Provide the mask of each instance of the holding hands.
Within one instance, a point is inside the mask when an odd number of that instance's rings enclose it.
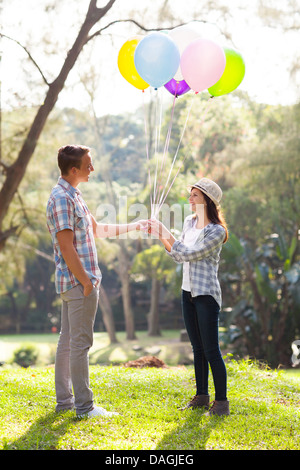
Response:
[[[105,224],[97,223],[94,217],[92,216],[93,227],[94,235],[99,238],[109,238],[118,236],[122,234],[136,230],[146,232],[144,233],[152,234],[154,238],[159,238],[164,245],[167,250],[170,251],[175,239],[168,229],[165,226],[165,225],[154,217],[148,220],[144,219],[128,224]],[[87,289],[87,291],[91,289],[90,285]]]
[[[149,221],[145,219],[143,219],[139,220],[136,224],[136,230],[139,231],[147,231],[148,229],[148,223]]]
[[[148,220],[148,233],[150,233],[160,238],[161,239],[168,239],[171,235],[167,228],[163,225],[164,224],[155,218],[152,218]]]
[[[167,250],[170,251],[172,246],[175,241],[175,239],[168,229],[164,226],[164,224],[155,218],[152,218],[145,222],[147,222],[147,224],[143,226],[143,230],[147,231],[150,235],[150,233],[155,236],[153,237],[158,237],[164,245]]]

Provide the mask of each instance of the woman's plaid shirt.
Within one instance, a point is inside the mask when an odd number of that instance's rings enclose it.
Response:
[[[185,233],[196,223],[196,219],[192,214],[185,219],[183,229],[180,240],[175,241],[170,252],[166,251],[177,263],[189,262],[189,267],[191,291],[192,298],[201,295],[209,295],[213,296],[221,308],[222,299],[221,290],[218,278],[218,273],[220,254],[225,236],[225,229],[221,225],[210,223],[204,228],[194,246],[190,247],[184,245],[184,241]]]
[[[67,266],[62,256],[56,235],[60,230],[69,229],[74,232],[74,239],[73,243],[84,268],[94,285],[99,284],[102,276],[98,264],[97,252],[93,232],[93,228],[90,213],[83,199],[79,190],[71,186],[67,181],[60,177],[57,184],[53,189],[49,198],[46,211],[47,217],[47,225],[52,238],[56,266],[55,275],[55,284],[57,293],[61,293],[66,291],[79,284],[79,282],[74,276]]]

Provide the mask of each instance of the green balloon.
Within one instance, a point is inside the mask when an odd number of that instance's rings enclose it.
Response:
[[[208,88],[209,93],[213,96],[219,96],[230,93],[238,87],[242,81],[244,77],[245,73],[245,63],[241,54],[235,50],[228,48],[224,48],[224,51],[226,59],[226,65],[223,74],[219,80],[212,87]]]

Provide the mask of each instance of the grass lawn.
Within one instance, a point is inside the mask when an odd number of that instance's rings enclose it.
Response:
[[[192,366],[161,369],[147,368],[143,369],[127,368],[120,366],[90,366],[90,379],[96,403],[112,411],[117,411],[120,415],[111,418],[77,419],[74,412],[55,413],[54,376],[54,367],[19,368],[7,366],[0,369],[0,449],[11,450],[24,449],[66,449],[155,450],[191,450],[210,449],[251,450],[300,449],[300,382],[299,377],[260,368],[257,364],[246,361],[229,360],[227,364],[228,376],[228,396],[230,401],[231,413],[229,417],[208,417],[200,410],[178,410],[194,393],[194,372]]]

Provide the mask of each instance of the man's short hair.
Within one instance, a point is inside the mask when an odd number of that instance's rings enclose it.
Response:
[[[81,161],[82,157],[90,151],[90,148],[85,146],[79,145],[67,145],[62,147],[58,151],[58,165],[61,171],[61,175],[66,175],[69,173],[70,169],[74,167],[79,169],[81,165]]]

